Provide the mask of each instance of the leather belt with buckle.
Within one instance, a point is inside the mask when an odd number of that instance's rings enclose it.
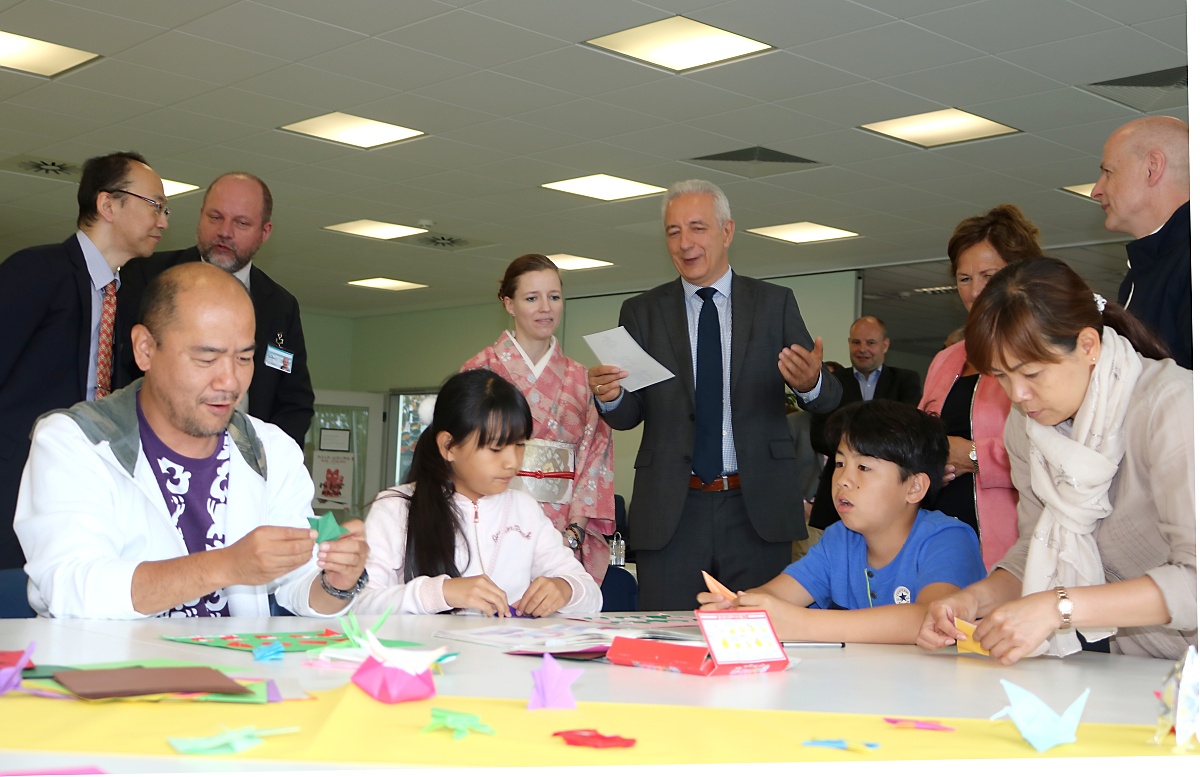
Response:
[[[720,476],[716,480],[709,484],[704,484],[700,477],[694,475],[690,477],[689,487],[692,489],[711,492],[718,492],[731,490],[740,488],[740,478],[738,473]]]

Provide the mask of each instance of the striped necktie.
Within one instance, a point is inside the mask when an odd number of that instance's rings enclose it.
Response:
[[[116,305],[117,281],[113,280],[104,287],[104,294],[102,303],[97,356],[97,375],[96,398],[99,399],[111,394],[112,363]]]

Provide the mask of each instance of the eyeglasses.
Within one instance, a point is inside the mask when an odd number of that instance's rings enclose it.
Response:
[[[142,200],[152,206],[157,214],[169,217],[170,211],[165,203],[161,203],[155,200],[124,189],[108,189],[103,191],[110,194],[119,193],[127,194]]]

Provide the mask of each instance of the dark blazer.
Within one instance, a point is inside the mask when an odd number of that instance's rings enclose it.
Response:
[[[22,472],[29,452],[32,427],[38,417],[49,410],[68,407],[87,398],[93,288],[79,240],[74,235],[62,243],[23,249],[0,264],[0,363],[0,569],[23,566],[25,560],[13,530],[13,517]]]
[[[815,450],[829,457],[822,472],[809,520],[810,526],[823,529],[840,519],[832,503],[832,478],[834,470],[834,447],[829,446],[825,438],[825,424],[832,413],[814,415],[812,422],[812,445]],[[920,374],[912,370],[891,367],[885,364],[882,368],[873,398],[891,399],[915,406],[919,404],[922,394]],[[845,367],[834,372],[833,376],[842,387],[842,398],[838,408],[863,400],[861,389],[852,367]]]
[[[733,432],[745,506],[756,532],[769,543],[806,538],[798,465],[793,440],[786,421],[784,380],[778,369],[778,355],[783,348],[794,343],[810,349],[813,345],[791,289],[734,274],[732,281],[732,357],[730,387]],[[630,548],[658,550],[668,545],[680,520],[688,490],[695,433],[692,356],[682,284],[678,278],[624,302],[619,322],[641,346],[676,377],[634,392],[625,392],[619,405],[603,417],[614,429],[625,430],[644,422],[641,445],[635,460],[635,483],[629,510]],[[829,412],[836,407],[841,395],[840,383],[825,379],[819,396],[806,409]]]
[[[249,414],[278,426],[302,446],[314,414],[314,395],[310,378],[298,302],[293,296],[257,267],[251,266],[250,293],[256,317],[254,372],[249,390]],[[200,261],[199,251],[195,246],[182,250],[156,253],[150,257],[131,260],[122,269],[118,304],[114,388],[126,386],[142,374],[134,361],[131,345],[131,329],[138,322],[143,293],[151,280],[167,268],[190,261]],[[267,345],[273,345],[294,355],[291,374],[268,366],[265,362]]]

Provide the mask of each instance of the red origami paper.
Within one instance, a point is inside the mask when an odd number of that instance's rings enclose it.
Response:
[[[637,740],[614,736],[603,735],[594,729],[581,729],[556,732],[552,735],[562,737],[568,745],[601,748],[621,747],[625,748],[632,747]]]
[[[367,657],[351,678],[354,683],[370,696],[382,702],[391,704],[406,701],[427,699],[435,695],[436,691],[431,673],[428,669],[415,675],[398,668],[385,665],[373,657]]]

